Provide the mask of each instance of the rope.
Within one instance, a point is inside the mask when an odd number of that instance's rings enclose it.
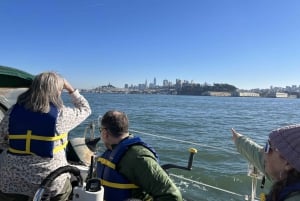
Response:
[[[225,149],[218,147],[211,146],[206,144],[196,143],[189,141],[181,140],[177,139],[164,136],[161,136],[153,134],[148,133],[135,130],[130,129],[129,131],[132,132],[138,133],[146,135],[153,136],[158,138],[162,138],[165,139],[179,142],[189,144],[205,147],[213,149],[219,150],[230,153],[231,154],[237,154],[235,155],[239,154],[237,152],[233,152],[227,149]]]

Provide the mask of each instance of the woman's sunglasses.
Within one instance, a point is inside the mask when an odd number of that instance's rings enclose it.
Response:
[[[264,151],[267,155],[270,151],[274,150],[277,151],[279,150],[276,148],[271,147],[270,142],[269,140],[268,140],[265,145],[264,147]]]

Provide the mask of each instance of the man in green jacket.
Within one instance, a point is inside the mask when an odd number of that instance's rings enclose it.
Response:
[[[158,163],[155,151],[138,137],[135,137],[129,134],[128,129],[128,119],[126,114],[122,112],[113,110],[105,113],[101,120],[101,125],[100,129],[101,133],[101,137],[107,149],[97,160],[97,175],[101,180],[101,182],[104,187],[104,199],[107,201],[123,201],[132,198],[150,201],[182,201],[181,193],[174,183]]]

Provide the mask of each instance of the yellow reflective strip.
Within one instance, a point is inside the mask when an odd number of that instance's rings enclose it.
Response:
[[[9,147],[8,150],[13,153],[22,154],[34,154],[32,152],[28,152],[15,149]]]
[[[100,157],[99,159],[98,157],[98,161],[102,164],[107,166],[113,169],[115,169],[115,164],[104,158]]]
[[[30,130],[28,130],[26,136],[26,146],[25,151],[26,153],[30,153],[30,143],[32,131]]]
[[[101,179],[101,184],[104,186],[113,187],[111,188],[126,189],[131,189],[140,188],[134,184],[126,184],[116,183],[110,182],[106,180]]]
[[[51,141],[56,141],[62,139],[66,137],[68,133],[64,133],[60,135],[52,137],[41,136],[33,135],[31,130],[28,130],[26,135],[8,135],[9,139],[22,139],[26,141],[25,151],[17,150],[18,149],[9,148],[9,151],[13,152],[11,153],[26,154],[35,154],[32,152],[30,152],[30,148],[31,144],[30,145],[31,140]],[[60,151],[65,148],[67,147],[68,141],[67,141],[61,145],[56,146],[53,150],[53,153],[56,153]]]
[[[8,150],[13,153],[22,154],[34,154],[34,153],[29,151],[25,151],[14,149],[10,147],[9,146]],[[64,144],[57,146],[53,149],[53,153],[56,153],[62,150],[67,146],[68,142],[65,142]]]
[[[65,142],[64,144],[56,146],[53,150],[53,153],[56,153],[62,150],[67,146],[68,142],[69,141]]]
[[[66,137],[68,133],[64,133],[62,134],[57,136],[51,137],[42,136],[34,135],[30,135],[30,139],[38,140],[47,141],[54,141],[62,139]],[[28,132],[32,133],[30,132],[32,131],[28,131],[26,135],[9,135],[9,139],[26,139],[27,141],[28,133]]]
[[[56,141],[64,138],[67,137],[67,133],[63,133],[63,134],[57,136],[51,137],[42,136],[32,135],[32,138],[30,138],[36,140],[49,141]]]
[[[25,139],[26,137],[26,135],[8,135],[8,138],[11,139]]]

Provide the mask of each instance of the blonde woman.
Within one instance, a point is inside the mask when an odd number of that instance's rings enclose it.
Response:
[[[65,148],[67,144],[68,132],[77,126],[82,122],[91,114],[91,110],[88,101],[80,94],[78,90],[74,89],[70,83],[55,72],[45,72],[36,76],[28,90],[18,96],[17,103],[8,110],[0,124],[0,149],[4,150],[1,156],[1,161],[7,161],[1,163],[0,170],[0,201],[12,201],[16,200],[20,201],[32,199],[42,180],[51,172],[58,168],[68,164],[65,155]],[[48,192],[52,201],[66,201],[71,191],[71,187],[69,179],[69,174],[64,174],[56,178],[53,183]],[[64,106],[61,96],[63,90],[67,91],[73,103],[73,107]]]

